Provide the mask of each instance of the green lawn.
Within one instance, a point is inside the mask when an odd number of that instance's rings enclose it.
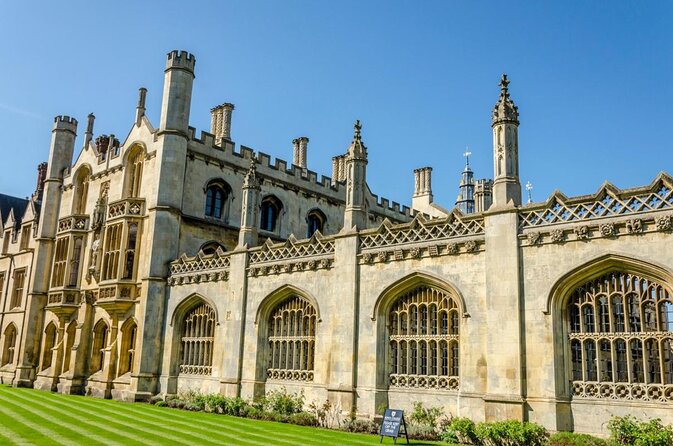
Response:
[[[379,441],[379,436],[358,434],[247,419],[204,413],[189,412],[137,403],[133,404],[87,397],[55,394],[29,389],[18,389],[0,385],[0,444],[31,445],[222,445],[230,444],[241,445],[376,445]],[[410,441],[415,445],[440,444],[428,442]],[[383,444],[393,444],[392,438],[384,438]],[[405,444],[404,439],[399,439],[397,444]]]

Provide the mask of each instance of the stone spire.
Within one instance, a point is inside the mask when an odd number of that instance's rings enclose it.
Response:
[[[510,82],[508,79],[506,74],[503,74],[500,81],[501,92],[498,100],[493,110],[492,117],[492,121],[494,125],[498,123],[507,122],[511,122],[517,125],[519,124],[518,117],[518,108],[514,103],[509,94],[508,86]]]
[[[466,159],[466,164],[461,176],[460,187],[459,185],[460,191],[455,204],[464,214],[474,213],[475,209],[474,191],[475,189],[474,176],[469,164],[469,157],[472,153],[467,150],[463,154]]]
[[[244,178],[242,189],[242,198],[241,225],[239,233],[239,246],[243,247],[246,246],[251,247],[257,244],[258,236],[257,227],[259,204],[261,186],[256,174],[256,161],[254,157],[250,159],[250,166]]]
[[[354,125],[354,134],[352,142],[347,151],[346,156],[346,205],[344,219],[344,227],[349,230],[354,227],[361,229],[366,228],[367,220],[367,213],[365,196],[366,186],[366,177],[367,151],[366,147],[362,142],[361,133],[362,125],[358,119]]]
[[[518,134],[519,117],[517,108],[510,97],[508,86],[510,82],[504,73],[500,82],[501,92],[492,114],[494,169],[493,196],[493,205],[498,208],[517,206],[521,205],[521,187],[519,179]]]

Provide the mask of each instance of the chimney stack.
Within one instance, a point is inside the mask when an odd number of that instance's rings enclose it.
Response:
[[[432,195],[431,180],[432,167],[422,167],[414,170],[414,176],[415,180],[414,187],[414,196]]]
[[[46,179],[48,163],[47,162],[43,162],[37,165],[37,170],[38,174],[37,175],[36,189],[33,195],[33,201],[38,202],[36,203],[41,203],[43,195],[44,187],[44,183]]]
[[[231,140],[231,127],[232,113],[235,107],[230,103],[224,103],[211,109],[211,132],[215,137],[215,144],[221,146],[223,140]]]
[[[307,167],[307,149],[309,138],[307,137],[300,137],[293,140],[293,164],[306,169]]]
[[[332,158],[333,160],[332,179],[334,183],[346,181],[345,163],[345,159],[346,159],[345,155],[339,155]]]
[[[145,106],[147,89],[142,86],[139,90],[139,94],[138,103],[136,109],[136,117],[135,121],[137,126],[140,126],[141,119],[145,114],[146,110]]]

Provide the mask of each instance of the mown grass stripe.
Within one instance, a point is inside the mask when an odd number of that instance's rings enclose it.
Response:
[[[12,427],[4,424],[9,418],[0,417],[0,435],[6,438],[11,438],[7,444],[22,445],[33,445],[34,443],[24,435],[16,429],[16,424],[13,429]],[[33,431],[39,436],[44,436],[36,431]]]
[[[74,406],[66,404],[53,398],[48,398],[48,395],[41,396],[37,393],[29,397],[21,395],[18,398],[34,406],[53,411],[64,415],[64,419],[59,421],[66,422],[70,425],[73,425],[73,421],[77,421],[76,427],[83,426],[88,426],[89,431],[93,430],[94,434],[88,436],[107,445],[115,445],[126,446],[132,444],[143,446],[149,444],[159,446],[163,443],[149,442],[146,438],[142,441],[124,431],[132,430],[122,424],[115,421],[110,417],[101,417],[94,413],[85,411]],[[107,432],[126,439],[122,442],[116,441],[109,437],[102,436],[95,433],[100,431]],[[124,428],[123,430],[115,429],[110,424],[117,424]],[[106,420],[105,423],[92,421],[94,419]],[[59,410],[55,406],[61,407],[65,406],[65,412],[63,409]],[[85,414],[85,417],[75,415],[74,413]]]
[[[105,400],[93,400],[87,397],[76,397],[78,400],[78,404],[93,408],[97,411],[103,410],[108,413],[113,413],[118,420],[121,417],[129,420],[136,425],[140,423],[150,426],[152,430],[142,429],[148,432],[157,432],[158,427],[163,427],[169,429],[171,435],[161,435],[175,443],[175,436],[178,431],[184,435],[176,435],[183,438],[186,437],[192,438],[185,443],[180,443],[188,445],[194,444],[195,439],[212,443],[215,441],[212,436],[220,437],[225,440],[234,441],[238,444],[259,445],[265,445],[269,442],[246,441],[235,435],[230,435],[220,431],[207,431],[211,436],[206,436],[194,431],[194,419],[189,423],[178,422],[181,426],[185,426],[187,429],[176,428],[175,421],[169,420],[164,415],[163,417],[151,416],[151,418],[156,419],[159,423],[152,423],[146,420],[149,416],[145,413],[133,409],[131,404],[121,403]],[[114,408],[128,413],[130,409],[135,414],[139,414],[141,418],[131,415],[123,415],[116,411],[101,409],[103,405],[110,405],[110,403],[115,404]],[[217,425],[218,428],[226,428],[226,426]],[[57,397],[62,395],[52,395],[50,396]],[[245,431],[241,431],[237,433],[245,433]]]
[[[40,433],[44,437],[52,442],[52,444],[56,443],[64,445],[70,445],[74,446],[79,444],[70,439],[63,436],[51,428],[45,426],[41,426],[20,414],[15,410],[8,410],[6,399],[0,409],[0,413],[29,428]],[[25,413],[20,407],[10,402],[9,405],[13,406]]]
[[[371,436],[364,436],[361,434],[356,434],[331,430],[327,431],[316,428],[292,425],[269,421],[259,420],[252,420],[223,415],[209,414],[213,417],[221,417],[226,419],[228,423],[236,424],[244,429],[235,429],[239,432],[269,440],[270,434],[278,442],[278,437],[283,437],[293,444],[298,440],[303,444],[312,444],[323,445],[324,441],[307,442],[307,436],[312,438],[316,437],[323,438],[328,441],[334,440],[335,436],[339,436],[349,444],[354,444],[371,445]],[[180,412],[176,409],[149,407],[142,410],[152,410],[156,412],[173,411],[178,412],[174,416],[186,420],[192,419],[187,412]],[[219,427],[219,423],[200,420],[200,423],[209,425]],[[260,433],[250,433],[251,429],[252,430]],[[287,443],[287,441],[279,440],[282,442]],[[272,435],[268,432],[273,431]]]
[[[39,395],[37,393],[30,396],[53,405],[64,406],[69,410],[84,414],[87,417],[105,421],[105,423],[89,422],[89,424],[93,424],[97,426],[101,426],[102,429],[133,440],[142,445],[148,445],[148,444],[160,446],[164,444],[166,439],[170,439],[174,441],[174,438],[146,429],[136,428],[119,422],[116,418],[109,416],[100,416],[101,411],[115,415],[118,413],[95,407],[95,411],[88,411],[80,407],[80,404],[71,404],[61,398],[55,398],[50,394]],[[132,435],[128,432],[134,432],[143,433],[158,440],[159,441],[150,441],[147,436],[136,435]],[[118,429],[114,429],[114,425],[121,427],[122,432]],[[186,445],[192,444],[190,443],[179,443]],[[129,444],[125,441],[124,445]]]

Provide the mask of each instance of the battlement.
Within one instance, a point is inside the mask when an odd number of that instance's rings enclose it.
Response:
[[[71,131],[75,133],[77,128],[78,122],[76,118],[65,115],[59,115],[54,118],[54,130],[66,130]]]
[[[173,50],[167,54],[166,70],[171,69],[184,69],[189,71],[193,73],[195,66],[196,61],[195,56],[188,52],[183,50]]]
[[[371,209],[373,212],[390,214],[388,213],[398,214],[406,217],[410,217],[412,212],[410,208],[406,205],[400,206],[400,204],[394,201],[390,202],[390,200],[372,193],[371,195],[375,201],[375,206]]]

